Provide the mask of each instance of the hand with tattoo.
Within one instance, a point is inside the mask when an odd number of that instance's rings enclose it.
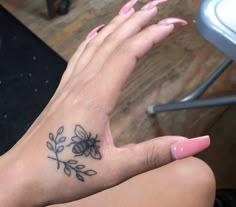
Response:
[[[102,25],[92,30],[81,44],[69,62],[58,88],[54,95],[44,110],[26,133],[12,149],[0,158],[0,178],[1,186],[7,186],[0,189],[0,204],[7,207],[18,206],[45,206],[51,204],[68,202],[88,196],[118,184],[136,175],[152,169],[160,167],[174,160],[190,156],[206,148],[209,144],[209,136],[188,140],[187,138],[176,136],[159,137],[139,144],[132,144],[118,148],[114,146],[112,134],[110,128],[110,116],[115,106],[123,85],[133,70],[138,60],[154,46],[168,36],[174,29],[174,25],[186,25],[186,21],[175,18],[164,19],[155,24],[147,25],[157,15],[157,4],[164,2],[164,0],[156,0],[148,3],[137,12],[132,8],[138,0],[131,0],[120,10],[119,14],[106,26]],[[15,185],[8,185],[9,180]]]

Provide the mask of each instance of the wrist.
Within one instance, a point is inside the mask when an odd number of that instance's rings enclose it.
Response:
[[[14,207],[26,207],[41,206],[39,198],[40,198],[42,194],[40,194],[39,190],[35,184],[33,176],[30,171],[30,169],[27,169],[24,162],[20,161],[21,160],[15,157],[12,152],[8,152],[8,153],[0,157],[0,181],[1,185],[0,192],[0,200],[1,206]],[[35,196],[39,194],[40,196]]]

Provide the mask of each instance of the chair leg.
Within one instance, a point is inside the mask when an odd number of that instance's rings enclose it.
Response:
[[[166,104],[153,106],[152,110],[153,114],[158,112],[171,111],[181,110],[188,109],[194,109],[198,108],[209,107],[225,105],[229,105],[236,104],[236,95],[232,95],[234,96],[224,96],[215,98],[203,99],[196,100],[183,102],[177,102]]]
[[[148,106],[147,111],[150,114],[154,114],[158,112],[170,111],[186,109],[194,108],[198,108],[205,107],[221,105],[230,104],[235,104],[236,102],[236,96],[222,97],[217,98],[200,100],[195,100],[197,99],[207,90],[228,67],[231,63],[232,64],[233,60],[229,58],[228,58],[203,82],[203,83],[189,95],[176,102],[167,104],[157,105],[152,105]]]
[[[190,94],[187,96],[178,101],[178,102],[182,102],[196,100],[198,98],[212,85],[221,75],[228,67],[230,65],[233,63],[233,60],[229,58],[226,58],[224,62],[216,68],[214,72],[196,89]]]
[[[47,6],[48,12],[48,16],[50,19],[56,16],[56,15],[55,0],[47,0]]]

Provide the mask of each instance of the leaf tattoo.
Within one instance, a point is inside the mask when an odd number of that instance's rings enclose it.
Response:
[[[65,142],[66,138],[67,137],[60,137],[60,136],[63,132],[64,131],[64,127],[62,125],[57,131],[56,137],[51,133],[49,133],[49,137],[50,141],[47,141],[47,146],[49,150],[54,152],[56,156],[56,159],[58,160],[58,152],[59,153],[63,151],[64,150],[64,146],[62,145],[58,145],[60,144],[64,142]],[[61,168],[60,167],[60,162],[58,161],[57,162],[57,169]]]
[[[65,148],[64,143],[66,141],[66,137],[62,135],[64,131],[64,127],[62,125],[57,131],[56,137],[52,134],[54,133],[49,133],[49,139],[46,143],[47,148],[54,153],[55,157],[48,156],[48,158],[57,162],[57,169],[60,169],[61,165],[63,165],[65,175],[70,176],[71,176],[72,172],[74,172],[76,177],[79,181],[84,182],[85,180],[84,176],[92,176],[97,174],[97,172],[93,170],[85,170],[86,166],[82,164],[78,164],[78,161],[73,159],[66,161],[59,159],[59,153],[63,152]],[[75,129],[79,133],[75,134],[81,136],[89,135],[89,138],[91,142],[87,147],[90,150],[86,149],[81,155],[76,154],[75,157],[77,156],[81,156],[84,154],[86,157],[90,155],[95,159],[101,159],[102,157],[98,149],[100,147],[95,144],[98,142],[97,137],[97,134],[95,138],[91,137],[91,133],[87,134],[85,130],[79,125],[76,125]],[[80,126],[84,130],[82,131],[80,130]],[[72,144],[74,143],[70,143],[68,146]],[[95,139],[92,142],[91,140]]]

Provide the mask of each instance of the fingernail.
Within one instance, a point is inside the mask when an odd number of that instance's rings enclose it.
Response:
[[[188,24],[187,21],[183,20],[184,19],[175,18],[171,17],[173,18],[167,18],[162,20],[158,22],[158,25],[167,26],[172,24],[183,25],[181,26]]]
[[[196,154],[197,153],[209,147],[210,143],[210,137],[208,136],[204,136],[200,137],[189,139],[183,141],[179,141],[171,145],[171,153],[173,160],[176,160],[186,158]]]
[[[146,11],[146,10],[150,10],[155,7],[159,4],[168,1],[166,0],[155,0],[151,1],[144,5],[141,9],[141,10]]]
[[[106,25],[103,24],[95,28],[91,31],[89,32],[86,38],[86,40],[90,40],[97,35],[99,31],[101,31],[104,27]]]
[[[119,15],[125,15],[129,13],[129,12],[138,1],[139,0],[131,0],[125,4],[121,9],[119,12]]]

